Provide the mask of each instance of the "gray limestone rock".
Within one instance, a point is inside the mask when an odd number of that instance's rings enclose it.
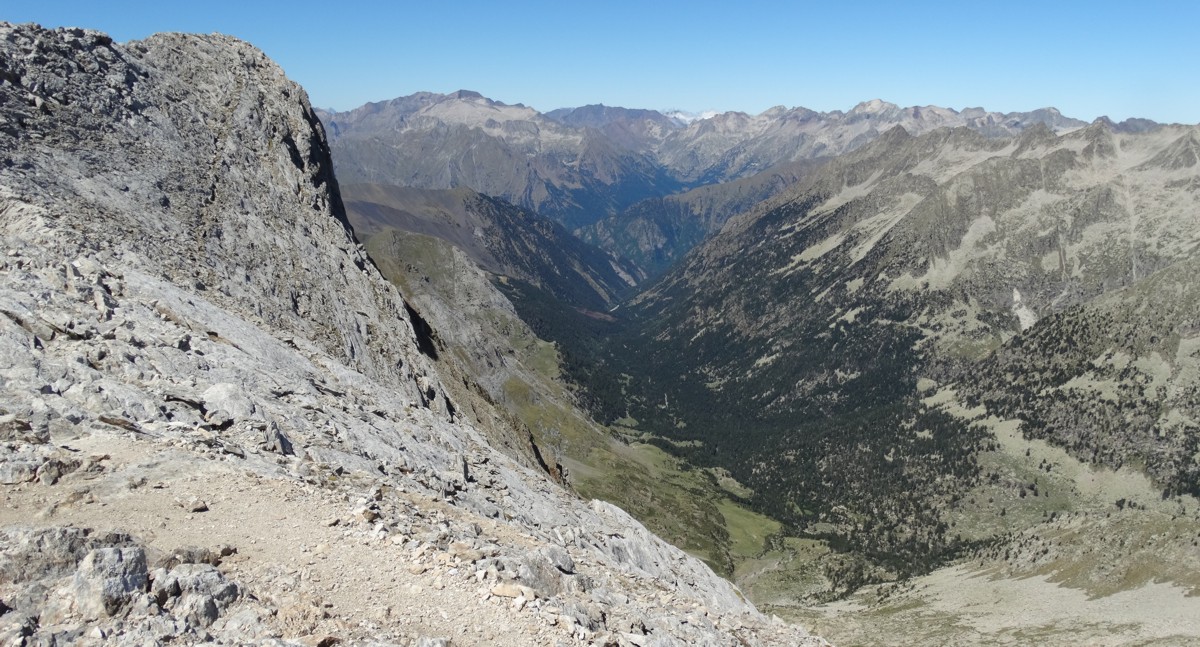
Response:
[[[12,583],[19,583],[45,579],[54,579],[73,574],[82,559],[93,549],[104,547],[129,547],[133,545],[131,539],[124,535],[98,535],[89,529],[79,528],[50,527],[46,528],[0,528],[0,580]]]
[[[268,632],[262,620],[270,615],[260,605],[243,601],[242,588],[210,564],[187,563],[147,572],[146,549],[124,534],[101,535],[85,529],[52,527],[40,529],[8,529],[0,535],[0,589],[20,585],[14,598],[6,597],[0,618],[0,635],[13,644],[21,644],[17,638],[29,638],[33,643],[74,643],[82,636],[122,636],[122,643],[140,643],[148,635],[161,642],[184,634],[199,635],[237,604],[236,618],[220,625],[230,639],[262,636]]]
[[[563,575],[550,559],[539,551],[531,551],[522,558],[519,566],[518,575],[519,581],[533,589],[540,597],[552,597],[562,592],[564,588]]]
[[[241,592],[236,584],[227,580],[215,567],[207,564],[180,564],[169,572],[157,571],[151,592],[160,606],[191,627],[207,627],[217,620],[221,610],[239,598]]]
[[[0,442],[49,443],[49,436],[47,427],[35,428],[29,421],[11,413],[0,414]]]
[[[34,461],[13,460],[9,459],[0,463],[0,484],[10,485],[32,481],[35,477],[40,466],[40,462]]]
[[[544,556],[560,571],[565,574],[573,574],[575,571],[575,565],[573,560],[567,552],[567,551],[557,546],[552,545],[541,548],[539,552]]]
[[[203,405],[210,415],[222,413],[227,417],[234,420],[242,420],[251,418],[256,410],[254,403],[245,395],[246,391],[243,387],[229,383],[220,383],[212,386],[201,394]]]
[[[281,431],[278,425],[275,421],[271,421],[267,426],[264,432],[264,447],[266,450],[284,455],[293,455],[295,452],[292,444],[288,437]]]
[[[138,594],[146,590],[148,585],[148,576],[144,551],[138,547],[123,548],[101,548],[90,551],[80,563],[76,572],[69,585],[60,591],[63,600],[71,610],[87,619],[96,619],[115,615]]]

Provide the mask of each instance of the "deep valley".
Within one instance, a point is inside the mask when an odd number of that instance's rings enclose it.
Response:
[[[817,626],[838,643],[1006,640],[1059,640],[1082,632],[1098,639],[1119,630],[1087,602],[1041,620],[1036,630],[1008,619],[1025,612],[1013,578],[1034,577],[1102,599],[1160,582],[1178,609],[1192,609],[1194,544],[1198,537],[1196,389],[1192,341],[1197,313],[1188,278],[1198,242],[1196,128],[1138,123],[1011,120],[1003,131],[966,120],[927,130],[899,109],[863,104],[840,123],[822,123],[822,136],[837,141],[870,122],[851,148],[799,161],[775,154],[743,169],[783,164],[761,174],[701,172],[676,176],[686,192],[650,198],[576,231],[602,247],[631,280],[600,308],[580,308],[508,271],[491,279],[535,336],[553,343],[566,399],[595,419],[617,444],[600,456],[556,425],[543,426],[579,492],[615,501],[743,587],[758,605]],[[664,126],[661,115],[607,108],[584,113],[601,133],[617,132],[632,150],[669,159],[669,141],[695,129]],[[945,604],[946,591],[978,576],[993,582],[994,617]],[[1126,558],[1093,556],[1111,544],[1130,547],[1139,575],[1115,566]],[[746,150],[756,131],[726,133],[729,150]],[[1138,635],[1173,645],[1173,631],[1139,625]],[[887,629],[897,614],[912,621],[902,641]],[[1135,611],[1121,623],[1141,623]]]

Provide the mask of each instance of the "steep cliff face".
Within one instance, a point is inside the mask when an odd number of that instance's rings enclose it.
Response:
[[[6,640],[109,643],[172,639],[259,642],[272,640],[416,642],[438,636],[458,644],[543,643],[560,639],[609,642],[805,642],[802,630],[770,624],[703,564],[657,539],[620,510],[598,502],[586,505],[527,466],[536,462],[520,445],[501,452],[455,408],[431,363],[439,351],[436,334],[364,257],[346,224],[322,131],[301,89],[252,46],[221,36],[161,35],[123,46],[96,32],[4,25],[0,27],[0,224],[5,253],[0,266],[0,433],[3,492],[0,632]]]

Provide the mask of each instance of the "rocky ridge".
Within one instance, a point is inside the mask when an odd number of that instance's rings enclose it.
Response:
[[[431,364],[431,332],[367,260],[347,227],[322,130],[301,89],[259,51],[230,37],[162,35],[121,46],[99,32],[4,25],[0,30],[0,198],[4,257],[0,261],[1,430],[3,491],[0,632],[12,644],[224,641],[239,644],[494,644],[819,644],[798,628],[769,622],[699,561],[657,539],[620,510],[603,503],[584,504],[535,470],[529,447],[510,446],[504,454],[462,417]]]
[[[658,150],[659,159],[677,176],[689,182],[712,183],[749,176],[786,162],[837,156],[854,151],[898,125],[914,136],[942,128],[965,127],[989,137],[1008,137],[1042,125],[1061,134],[1082,127],[1087,123],[1061,115],[1053,107],[1027,112],[998,113],[972,107],[962,111],[934,106],[904,107],[876,99],[863,102],[848,111],[818,112],[801,107],[789,108],[777,106],[757,115],[729,112],[692,123],[668,137]]]

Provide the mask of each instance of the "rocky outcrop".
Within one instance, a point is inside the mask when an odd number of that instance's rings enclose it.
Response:
[[[0,617],[0,635],[8,645],[35,644],[41,641],[53,644],[159,643],[175,640],[207,640],[214,636],[208,632],[219,619],[238,613],[254,617],[258,632],[265,630],[260,619],[268,614],[266,607],[254,600],[244,598],[242,589],[210,564],[189,561],[166,567],[148,567],[147,548],[127,535],[110,533],[104,536],[85,529],[52,526],[39,528],[15,527],[0,532],[0,543],[4,556],[3,567],[9,576],[3,589],[10,609]]]
[[[5,55],[6,163],[3,203],[9,230],[24,234],[26,246],[53,243],[65,261],[87,254],[116,259],[206,297],[219,307],[237,311],[280,336],[299,335],[358,370],[416,396],[422,391],[416,381],[428,371],[410,353],[414,336],[401,303],[385,283],[367,270],[368,262],[350,237],[319,123],[297,88],[258,50],[230,38],[214,37],[193,52],[180,50],[189,41],[162,36],[119,48],[102,35],[78,30],[52,37],[14,31]],[[400,325],[381,327],[368,336],[362,317],[399,320]],[[105,281],[91,262],[72,271],[86,281]],[[106,292],[94,284],[79,287],[101,302]],[[310,211],[324,218],[299,218]]]
[[[122,46],[93,31],[0,26],[0,251],[0,463],[4,480],[0,632],[13,644],[186,641],[436,644],[542,643],[559,640],[608,644],[769,644],[818,642],[799,629],[769,622],[698,560],[664,543],[627,516],[600,503],[590,508],[534,470],[518,448],[503,454],[461,416],[430,363],[432,331],[363,256],[345,222],[322,130],[301,89],[251,46],[222,36],[162,35]],[[495,618],[510,640],[462,629],[473,618]],[[388,603],[367,614],[364,601],[378,596],[372,573],[386,573]],[[236,559],[219,559],[224,538],[240,542]],[[398,556],[376,564],[363,561],[386,548]],[[328,603],[348,590],[360,592],[342,608]],[[450,616],[463,623],[446,636]]]

